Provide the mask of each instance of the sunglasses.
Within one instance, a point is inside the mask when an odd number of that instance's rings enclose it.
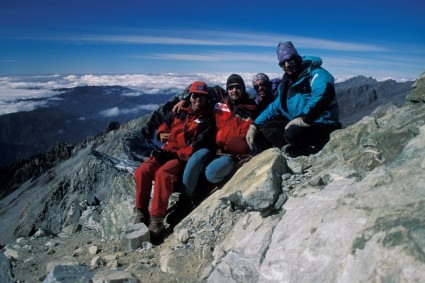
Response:
[[[287,63],[291,66],[294,66],[296,63],[296,59],[289,59],[291,60],[286,60],[280,63],[279,62],[279,66],[282,68],[285,68],[285,64]]]
[[[254,89],[257,90],[258,90],[260,86],[264,88],[264,87],[268,85],[264,82],[260,82],[262,83],[259,83],[255,85],[254,84]]]
[[[230,85],[226,88],[229,90],[238,89],[236,90],[241,90],[242,88],[242,86],[238,84],[233,84],[235,85]]]
[[[203,100],[207,100],[207,96],[203,94],[196,93],[192,93],[191,96],[192,100],[193,98],[194,100],[199,98],[199,99]]]

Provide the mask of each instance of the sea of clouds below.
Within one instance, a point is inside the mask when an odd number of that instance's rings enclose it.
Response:
[[[117,85],[130,88],[135,91],[125,95],[144,95],[167,94],[174,95],[179,93],[183,90],[191,83],[197,80],[204,81],[210,86],[219,85],[223,87],[230,73],[199,73],[187,74],[163,73],[161,74],[145,74],[99,75],[90,74],[82,75],[42,75],[20,76],[6,76],[0,77],[0,115],[24,111],[30,111],[40,107],[46,107],[60,92],[54,90],[62,88],[73,88],[79,86],[108,86]],[[249,93],[254,93],[252,86],[251,79],[256,73],[239,73],[244,79]],[[113,116],[113,113],[119,113],[120,109],[105,110],[105,115]],[[126,111],[135,111],[141,107],[147,107],[152,110],[156,109],[157,105],[139,106],[132,110]],[[351,77],[347,76],[345,77],[336,77],[336,82],[341,82]],[[274,73],[269,75],[270,79],[280,77],[282,74]]]

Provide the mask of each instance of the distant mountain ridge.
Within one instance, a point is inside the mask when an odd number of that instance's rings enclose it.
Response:
[[[71,144],[77,143],[86,137],[100,131],[105,127],[103,122],[92,120],[80,120],[79,117],[72,113],[52,108],[39,108],[32,111],[7,114],[0,117],[0,140],[2,145],[0,151],[1,158],[0,165],[4,165],[11,162],[27,158],[32,155],[44,153],[55,141],[64,141]]]
[[[379,82],[371,77],[357,76],[343,82],[337,83],[335,85],[340,111],[340,119],[344,127],[355,123],[363,117],[368,115],[381,104],[393,103],[395,106],[400,107],[404,103],[406,96],[410,91],[412,87],[413,81],[402,82],[398,82],[394,80],[387,80]]]

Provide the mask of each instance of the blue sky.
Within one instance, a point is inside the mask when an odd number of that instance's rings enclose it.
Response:
[[[358,75],[372,76],[376,78],[415,79],[425,70],[425,1],[420,0],[388,1],[359,0],[355,1],[243,1],[237,0],[217,1],[110,0],[94,1],[88,0],[56,1],[48,0],[2,0],[0,7],[0,76],[31,74],[118,74],[161,73],[255,73],[260,72],[282,74],[277,64],[275,49],[279,41],[292,41],[301,55],[310,55],[322,57],[324,67],[336,77],[348,77]]]

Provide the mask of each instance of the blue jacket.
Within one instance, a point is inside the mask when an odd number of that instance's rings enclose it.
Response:
[[[292,120],[298,117],[302,117],[303,121],[308,124],[319,123],[332,124],[339,123],[339,108],[336,99],[333,76],[327,71],[321,67],[322,61],[320,57],[303,56],[301,66],[302,70],[295,82],[291,82],[290,78],[284,75],[281,83],[278,88],[278,97],[255,119],[254,124],[261,127],[264,122],[271,120]]]

